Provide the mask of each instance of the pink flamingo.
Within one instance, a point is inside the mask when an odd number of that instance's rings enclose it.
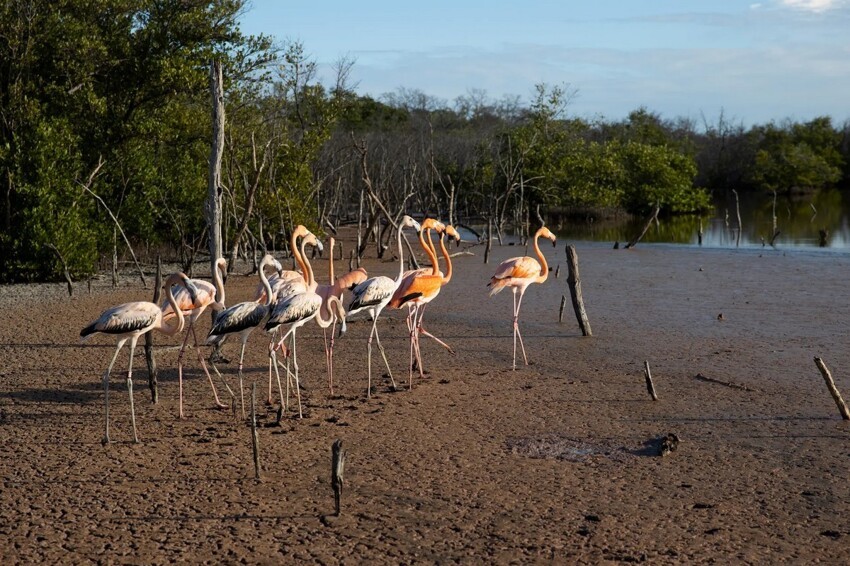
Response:
[[[109,377],[119,352],[126,342],[130,341],[130,352],[127,376],[127,385],[129,395],[134,442],[139,443],[136,427],[133,398],[132,371],[134,352],[139,337],[152,330],[156,330],[170,336],[174,335],[182,331],[184,324],[184,315],[173,295],[172,286],[182,284],[190,294],[194,294],[194,285],[184,273],[174,273],[167,278],[164,285],[167,301],[176,315],[176,320],[165,321],[161,307],[151,302],[131,302],[107,309],[93,322],[80,331],[80,337],[84,340],[92,334],[101,333],[115,335],[118,340],[115,352],[103,376],[103,383],[105,395],[105,429],[104,444],[109,443]]]
[[[550,239],[554,246],[556,242],[556,236],[544,226],[537,231],[534,237],[534,249],[541,263],[529,256],[511,258],[502,262],[488,284],[491,288],[490,297],[510,286],[514,296],[513,319],[513,370],[516,370],[516,345],[518,336],[525,364],[529,365],[518,325],[518,320],[521,303],[524,293],[531,283],[544,283],[548,276],[548,265],[538,245],[538,240],[540,236]],[[517,300],[517,291],[519,291],[519,300]]]
[[[405,215],[401,220],[398,229],[399,272],[395,280],[385,276],[372,277],[359,284],[352,290],[353,298],[349,306],[349,316],[353,315],[365,310],[369,312],[373,322],[367,344],[367,360],[368,375],[367,398],[371,397],[371,365],[372,341],[374,336],[384,361],[394,390],[396,387],[384,349],[380,341],[377,329],[377,321],[382,311],[389,303],[393,295],[401,283],[404,275],[404,264],[402,242],[402,228],[407,227],[413,227],[421,232],[421,225],[410,217]]]
[[[272,294],[271,288],[264,269],[269,266],[274,266],[277,271],[281,269],[279,262],[267,253],[261,261],[259,268],[259,277],[265,288],[265,298],[264,302],[254,301],[249,301],[238,303],[219,312],[206,340],[208,344],[214,342],[225,335],[236,334],[240,337],[241,345],[238,372],[242,416],[245,418],[244,392],[242,376],[245,347],[249,336],[254,329],[260,325],[270,311]]]
[[[414,359],[418,365],[420,372],[420,377],[424,377],[418,340],[418,322],[417,317],[421,308],[424,312],[424,306],[438,295],[442,286],[442,274],[439,270],[438,261],[433,249],[430,245],[430,231],[434,229],[441,233],[446,227],[443,223],[431,218],[427,218],[422,222],[419,234],[420,244],[430,259],[432,267],[406,271],[389,304],[391,308],[400,309],[403,305],[407,305],[408,311],[407,323],[410,340],[409,386],[412,390],[412,380]],[[429,244],[425,241],[426,234]]]
[[[345,289],[352,289],[368,278],[366,270],[362,267],[354,269],[336,280],[334,274],[334,259],[335,238],[329,237],[329,284],[319,284],[316,291],[322,298],[322,315],[332,317],[333,321],[330,336],[330,340],[328,344],[327,329],[323,327],[323,333],[328,373],[328,379],[330,395],[333,395],[333,354],[335,343],[335,335],[337,319],[330,305],[330,298],[335,297],[341,301]]]
[[[177,291],[174,295],[176,301],[183,313],[189,317],[184,339],[178,355],[179,413],[179,418],[184,418],[183,403],[183,358],[187,346],[190,333],[192,334],[199,361],[204,372],[208,378],[212,389],[217,407],[224,409],[228,407],[220,401],[211,376],[203,359],[195,330],[195,323],[208,307],[217,312],[225,308],[224,299],[225,299],[222,273],[226,272],[227,264],[225,258],[219,258],[216,262],[213,272],[214,284],[198,279],[191,280],[196,290],[195,298],[193,302],[188,291],[182,286],[177,286]],[[166,320],[174,316],[174,312],[167,301],[162,304],[163,316]]]

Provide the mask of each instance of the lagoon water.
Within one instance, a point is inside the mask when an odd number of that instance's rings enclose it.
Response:
[[[803,195],[777,196],[775,208],[776,226],[780,233],[773,244],[778,248],[800,248],[845,251],[850,250],[850,193],[829,189]],[[702,216],[683,216],[660,219],[645,235],[642,242],[699,245],[698,233],[701,221],[703,233],[702,247],[736,248],[738,222],[734,195],[730,193],[716,196],[714,213]],[[558,235],[569,240],[587,240],[625,243],[642,229],[646,219],[612,218],[601,220],[590,217],[583,220],[566,220],[560,225],[553,226]],[[773,218],[774,202],[772,193],[741,193],[740,200],[742,229],[739,247],[761,247],[769,244],[773,231]],[[820,230],[827,230],[825,245],[821,245]]]

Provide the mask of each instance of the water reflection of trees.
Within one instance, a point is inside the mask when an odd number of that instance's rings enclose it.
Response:
[[[827,246],[835,248],[850,248],[850,199],[846,193],[833,189],[826,189],[811,193],[786,196],[778,195],[776,199],[776,226],[780,233],[775,242],[777,246],[819,246],[821,229],[828,231]],[[559,236],[569,239],[585,239],[597,241],[626,241],[642,228],[646,219],[627,217],[601,219],[565,220],[557,227]],[[774,197],[772,193],[742,193],[739,198],[743,227],[740,246],[769,244],[773,232]],[[722,194],[715,197],[715,214],[702,216],[703,245],[707,247],[735,247],[737,224],[734,196]],[[687,215],[660,219],[646,234],[643,241],[661,243],[698,244],[699,216]]]

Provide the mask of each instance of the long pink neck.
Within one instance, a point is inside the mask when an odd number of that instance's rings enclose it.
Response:
[[[171,307],[172,311],[176,314],[176,319],[172,319],[164,323],[161,321],[158,330],[167,335],[171,336],[179,333],[183,330],[185,319],[183,313],[178,304],[173,294],[172,286],[180,282],[179,278],[169,277],[166,281],[165,285],[166,291],[166,298]]]
[[[547,280],[549,271],[548,264],[546,260],[539,247],[538,241],[543,229],[537,231],[535,235],[534,242],[534,249],[540,261],[541,267],[541,274],[534,280],[538,283],[542,283]]]
[[[262,284],[265,290],[265,305],[271,305],[273,301],[273,292],[271,286],[267,277],[265,274],[265,268],[272,263],[262,262],[261,263],[259,271],[259,275]]]
[[[441,252],[446,262],[446,273],[442,280],[441,285],[445,285],[451,280],[453,271],[451,258],[444,243],[445,239],[445,231],[440,236],[440,242]]]

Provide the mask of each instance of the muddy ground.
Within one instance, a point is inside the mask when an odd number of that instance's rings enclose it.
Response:
[[[280,426],[274,426],[276,406],[262,406],[259,434],[264,479],[254,480],[249,426],[212,406],[212,394],[193,351],[186,357],[186,419],[177,419],[176,339],[157,336],[160,402],[151,405],[143,354],[137,350],[134,377],[140,444],[133,444],[125,383],[126,353],[119,358],[111,384],[111,444],[103,447],[103,394],[100,377],[115,347],[105,335],[79,345],[78,331],[109,305],[151,297],[132,276],[114,290],[106,277],[78,287],[70,300],[61,284],[0,287],[0,554],[3,564],[62,563],[338,563],[612,562],[695,563],[845,562],[850,545],[849,424],[842,421],[812,358],[821,355],[842,387],[850,394],[850,350],[848,346],[850,257],[843,254],[762,249],[710,250],[646,244],[625,252],[602,244],[578,243],[584,296],[594,336],[582,337],[568,303],[561,325],[557,309],[566,287],[564,242],[542,248],[561,276],[528,289],[520,319],[531,364],[511,371],[510,293],[488,298],[486,284],[498,261],[525,251],[516,246],[494,247],[490,265],[483,265],[481,246],[455,260],[455,277],[428,309],[425,326],[457,349],[455,356],[423,337],[426,377],[407,390],[408,340],[402,311],[386,312],[378,324],[400,392],[380,378],[373,398],[365,400],[367,321],[353,322],[336,349],[336,396],[328,396],[321,331],[313,324],[300,333],[299,359],[304,386],[305,419],[288,410]],[[339,437],[348,451],[341,517],[331,518],[330,446]],[[267,338],[259,331],[249,341],[245,375],[264,394],[267,380]],[[249,299],[257,279],[234,275],[227,281],[228,303]],[[656,456],[651,441],[669,433],[679,436],[678,450],[665,457]],[[643,361],[649,360],[660,400],[649,399],[643,377]],[[397,263],[365,262],[371,274],[395,275]],[[226,382],[236,388],[236,365],[219,365]],[[238,354],[235,340],[224,348],[232,363]],[[382,363],[376,350],[373,365],[381,374]]]

